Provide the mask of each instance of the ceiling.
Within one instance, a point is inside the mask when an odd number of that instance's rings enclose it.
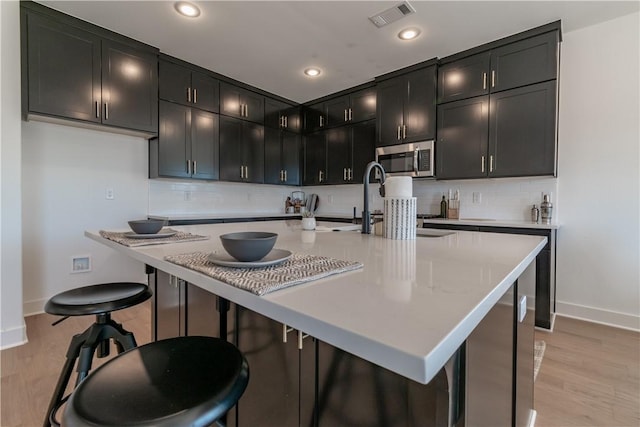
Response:
[[[203,10],[199,18],[184,18],[175,12],[172,1],[38,1],[45,5],[154,46],[165,53],[300,103],[370,81],[376,76],[436,57],[442,57],[525,30],[559,20],[565,33],[638,11],[640,1],[409,1],[417,12],[379,29],[369,21],[369,17],[395,5],[402,1],[213,1],[193,0]],[[416,40],[402,41],[396,36],[400,30],[410,26],[420,27],[422,33]],[[320,67],[323,73],[314,79],[303,76],[303,70],[310,66]]]

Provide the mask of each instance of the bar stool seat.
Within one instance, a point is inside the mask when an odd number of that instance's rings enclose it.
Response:
[[[146,285],[141,283],[119,282],[93,285],[77,288],[57,294],[47,301],[44,309],[47,313],[64,317],[54,323],[54,325],[71,316],[96,315],[96,321],[82,333],[74,335],[68,348],[65,362],[49,405],[43,426],[58,425],[55,416],[59,408],[68,399],[64,395],[77,359],[77,370],[76,386],[88,376],[95,353],[99,358],[109,356],[111,339],[115,343],[118,353],[135,348],[137,344],[132,333],[126,330],[118,323],[111,319],[111,312],[131,307],[145,301],[151,297],[152,293]]]
[[[131,426],[142,427],[209,426],[224,416],[229,409],[234,406],[246,388],[249,377],[249,369],[246,359],[234,345],[218,338],[191,336],[166,339],[141,346],[121,354],[93,371],[73,392],[64,410],[62,425],[66,427],[90,426],[95,427],[118,427]]]

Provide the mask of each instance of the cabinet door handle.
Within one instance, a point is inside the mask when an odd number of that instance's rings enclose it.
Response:
[[[280,116],[279,121],[279,125],[280,127],[284,127],[284,116]]]
[[[286,116],[284,116],[284,127],[287,128],[288,128],[288,117]]]
[[[279,179],[281,183],[283,180],[283,172],[281,169],[279,173]]]
[[[244,104],[244,117],[248,117],[249,116],[248,111],[248,105],[246,104]]]
[[[348,114],[347,109],[344,109],[344,121],[346,122],[348,119]]]
[[[483,90],[486,90],[487,88],[487,73],[485,72],[483,72]]]
[[[343,168],[343,181],[347,181],[347,168]]]
[[[193,103],[196,104],[197,102],[197,89],[194,88],[193,91]]]
[[[191,96],[191,88],[189,87],[187,87],[187,101],[190,102],[192,101]]]
[[[287,182],[287,170],[284,170],[284,182]]]
[[[287,337],[288,333],[293,331],[294,329],[289,327],[285,324],[283,324],[283,339],[282,337],[283,343],[287,343],[288,342]]]
[[[353,180],[353,176],[352,169],[350,168],[348,168],[348,180],[351,181]]]
[[[309,335],[302,332],[303,331],[298,330],[298,349],[301,350],[303,349],[303,340],[309,336]]]
[[[248,172],[248,166],[245,166],[245,179],[249,179]]]
[[[494,88],[495,86],[495,77],[496,75],[495,70],[492,70],[491,75],[491,87]]]
[[[190,175],[191,175],[191,164],[190,160],[186,160],[187,170],[187,174]]]
[[[108,120],[109,118],[109,111],[108,104],[109,103],[105,102],[105,116],[105,120]]]
[[[403,134],[402,138],[405,139],[406,137],[406,125],[403,125]]]
[[[99,101],[95,101],[95,106],[96,106],[95,110],[96,118],[100,118],[100,112]]]
[[[192,162],[193,166],[193,175],[196,175],[197,173],[197,161],[193,160]]]
[[[489,172],[493,172],[494,168],[494,156],[492,155],[490,155],[490,161]]]
[[[349,121],[353,120],[352,119],[352,110],[350,107],[348,110],[349,113],[348,116]]]
[[[244,166],[242,166],[240,167],[241,173],[241,179],[244,178]]]
[[[319,119],[319,126],[322,127],[324,126],[324,119],[322,115],[321,115]]]
[[[484,173],[485,171],[485,156],[483,156],[485,155],[481,156],[481,172]]]
[[[400,140],[401,138],[401,127],[402,126],[398,125],[397,130],[397,140]]]
[[[322,182],[323,180],[323,171],[320,170],[319,173],[319,182]]]

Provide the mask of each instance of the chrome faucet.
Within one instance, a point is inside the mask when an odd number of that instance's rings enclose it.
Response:
[[[385,172],[383,168],[379,163],[372,161],[367,166],[365,170],[363,179],[364,189],[364,200],[362,216],[362,223],[361,234],[371,234],[371,214],[369,211],[369,178],[371,170],[375,168],[379,168],[381,174],[380,187],[380,195],[384,198],[384,183],[386,179]]]

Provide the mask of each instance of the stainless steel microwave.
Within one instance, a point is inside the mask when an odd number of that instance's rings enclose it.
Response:
[[[376,148],[376,160],[383,168],[386,174],[392,176],[430,177],[434,177],[434,140],[430,140],[419,142],[380,147]]]

